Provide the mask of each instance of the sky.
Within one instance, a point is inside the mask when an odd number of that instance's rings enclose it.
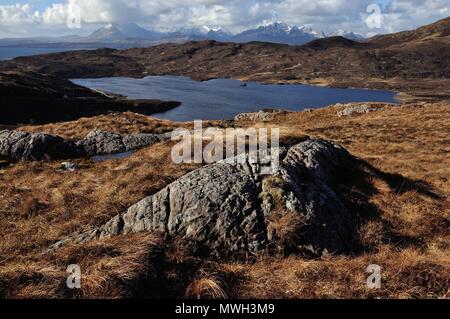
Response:
[[[443,18],[450,16],[450,0],[23,0],[0,0],[0,38],[10,37],[58,36],[72,34],[85,35],[102,26],[111,22],[120,23],[136,23],[143,27],[158,30],[173,30],[182,27],[186,28],[195,27],[221,28],[234,33],[275,22],[282,22],[294,25],[306,25],[319,31],[332,32],[338,30],[348,30],[367,36],[383,33],[390,33],[416,28]]]

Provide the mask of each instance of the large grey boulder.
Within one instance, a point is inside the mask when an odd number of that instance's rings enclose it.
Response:
[[[353,221],[352,216],[335,190],[336,172],[341,165],[346,165],[353,160],[346,150],[339,146],[323,140],[307,140],[281,152],[281,163],[273,176],[260,176],[251,163],[227,163],[223,161],[200,168],[182,177],[155,194],[143,199],[123,213],[116,216],[103,226],[80,235],[76,235],[54,244],[53,250],[69,241],[84,242],[95,239],[139,232],[159,232],[195,242],[204,254],[220,257],[242,252],[255,253],[274,247],[287,245],[287,241],[279,241],[284,230],[279,228],[280,220],[289,216],[293,223],[302,220],[303,224],[302,229],[294,229],[295,247],[315,254],[350,251],[353,243],[352,237]],[[292,225],[287,219],[287,229]]]
[[[81,151],[75,143],[57,136],[39,133],[31,133],[19,131],[3,130],[0,133],[0,155],[14,161],[31,161],[51,159],[61,159],[78,157],[82,155]]]

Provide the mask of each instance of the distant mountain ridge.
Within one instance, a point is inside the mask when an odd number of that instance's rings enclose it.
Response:
[[[128,39],[143,39],[153,41],[157,41],[160,37],[160,33],[158,32],[148,30],[143,28],[136,24],[132,23],[122,25],[114,23],[111,23],[97,30],[87,37],[87,40],[94,42],[103,41],[120,41]]]
[[[247,30],[234,36],[234,42],[249,42],[256,41],[277,43],[292,44],[294,45],[303,44],[316,39],[325,37],[325,33],[315,31],[311,28],[295,26],[291,26],[283,23],[278,22],[264,26],[261,26],[256,29]]]
[[[115,23],[111,23],[95,31],[91,34],[85,37],[79,36],[69,36],[52,38],[50,37],[23,39],[0,39],[0,46],[17,45],[37,45],[45,43],[68,43],[87,44],[91,43],[116,44],[114,45],[127,44],[130,46],[144,46],[169,42],[180,43],[191,41],[208,40],[213,40],[225,42],[236,42],[241,43],[258,41],[259,42],[268,42],[295,45],[301,45],[314,40],[332,36],[341,36],[351,40],[361,40],[365,38],[352,32],[340,30],[327,34],[322,31],[317,31],[311,28],[304,26],[290,25],[279,22],[274,23],[247,30],[237,34],[233,34],[218,28],[211,28],[207,27],[197,28],[182,28],[175,31],[157,31],[145,29],[134,23],[121,24]]]
[[[168,42],[175,39],[188,41],[193,40],[212,40],[228,42],[251,42],[255,41],[297,45],[301,45],[314,40],[331,36],[341,36],[353,40],[361,40],[363,37],[352,32],[340,30],[329,34],[309,28],[304,26],[290,25],[280,22],[276,22],[253,29],[246,30],[238,34],[234,35],[219,28],[213,29],[207,27],[199,28],[183,28],[173,32],[162,32],[146,30],[135,24],[131,24],[123,26],[115,24],[110,24],[96,31],[88,37],[90,40],[117,41],[134,38],[144,40],[150,40],[164,42]]]
[[[330,37],[332,37],[339,36],[347,39],[357,41],[366,39],[362,36],[363,35],[357,34],[351,31],[341,30],[337,30],[336,32],[330,33],[325,36]]]

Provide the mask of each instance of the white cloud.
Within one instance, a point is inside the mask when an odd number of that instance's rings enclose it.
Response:
[[[396,32],[400,30],[411,29],[427,23],[429,23],[444,17],[450,16],[450,0],[393,0],[387,7],[383,15],[383,19],[384,23],[383,28],[385,32]]]
[[[0,25],[9,26],[38,23],[41,21],[40,13],[37,11],[33,11],[29,4],[18,4],[14,5],[0,5]]]
[[[47,8],[42,14],[42,19],[43,23],[48,24],[52,24],[61,25],[66,23],[67,19],[68,10],[68,6],[63,4],[53,4],[52,6]]]
[[[450,15],[450,0],[393,0],[382,9],[383,19],[382,29],[376,30],[369,30],[363,19],[367,18],[366,7],[377,0],[220,0],[67,0],[56,3],[40,11],[34,10],[30,4],[0,5],[0,33],[13,26],[23,27],[27,26],[34,27],[40,25],[54,26],[54,30],[62,30],[67,19],[69,4],[80,6],[82,15],[82,23],[86,25],[101,24],[111,22],[136,22],[148,27],[171,29],[182,27],[203,26],[220,26],[235,32],[250,27],[254,27],[272,21],[281,21],[292,24],[305,24],[320,30],[330,31],[338,29],[347,29],[365,34],[376,32],[393,32],[417,27]]]

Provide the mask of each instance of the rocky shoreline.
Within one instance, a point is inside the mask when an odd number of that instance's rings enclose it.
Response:
[[[2,104],[0,108],[0,124],[6,125],[29,124],[42,124],[74,120],[84,117],[90,117],[111,112],[123,112],[130,111],[147,115],[164,112],[177,107],[182,103],[171,101],[165,102],[157,100],[130,100],[122,96],[107,94],[76,85],[68,80],[33,72],[24,72],[0,72],[0,95],[2,99]]]

